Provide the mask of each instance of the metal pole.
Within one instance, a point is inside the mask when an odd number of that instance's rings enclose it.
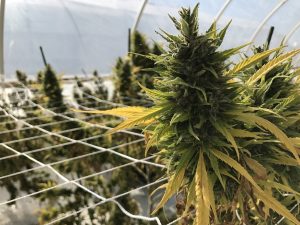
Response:
[[[298,30],[300,26],[300,22],[296,24],[292,29],[286,36],[284,39],[284,44],[286,44],[294,33]]]
[[[45,67],[48,65],[48,64],[46,60],[44,52],[42,46],[40,46],[40,50],[43,62]]]
[[[222,16],[224,12],[232,1],[233,0],[227,0],[222,7],[218,12],[214,20],[217,22],[221,17]]]
[[[128,56],[131,51],[131,37],[132,37],[131,33],[131,29],[129,27],[128,32]]]
[[[131,31],[133,33],[135,32],[137,28],[139,23],[144,10],[146,5],[148,1],[149,0],[144,0],[144,1],[141,7],[139,12],[138,13],[135,21]]]
[[[267,39],[267,47],[269,50],[269,48],[273,34],[274,30],[274,26],[271,26],[270,31],[269,29],[269,33]]]
[[[274,14],[289,0],[282,0],[279,4],[275,6],[271,12],[269,13],[259,25],[252,36],[249,42],[253,42],[258,34],[261,30],[265,24],[273,15]],[[251,46],[249,46],[247,50],[249,50]]]
[[[5,9],[5,0],[1,0],[0,14],[0,82],[4,82],[5,78],[4,72],[4,27]]]

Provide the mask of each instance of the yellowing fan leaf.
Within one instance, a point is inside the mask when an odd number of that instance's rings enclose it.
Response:
[[[244,156],[244,159],[248,167],[261,179],[266,179],[267,177],[267,172],[266,168],[262,167],[264,166],[260,164],[260,163],[253,159],[248,157]]]
[[[196,201],[195,205],[196,209],[196,217],[194,223],[196,225],[209,225],[210,209],[211,203],[210,205],[209,192],[209,188],[208,179],[203,153],[202,151],[199,158],[195,176],[195,180],[196,184],[195,186],[196,196]]]
[[[108,110],[78,110],[74,109],[74,111],[79,112],[89,113],[96,114],[112,115],[113,116],[123,117],[127,118],[134,115],[138,113],[142,113],[148,110],[149,109],[144,107],[128,106],[130,107],[125,107],[115,108]]]
[[[135,127],[135,126],[143,124],[145,126],[150,124],[154,122],[155,121],[155,117],[159,115],[166,110],[168,110],[168,108],[162,108],[155,107],[151,108],[148,108],[145,110],[135,113],[130,114],[127,119],[114,128],[108,131],[110,132],[108,133],[112,133],[119,130],[131,128]]]
[[[218,225],[220,223],[218,218],[217,209],[215,202],[214,188],[214,184],[212,179],[209,175],[208,178],[208,185],[209,199],[211,208],[214,215],[215,221]]]
[[[219,159],[227,164],[233,168],[240,174],[246,178],[252,185],[259,189],[261,189],[260,188],[249,173],[236,161],[229,156],[220,151],[216,150],[213,150],[212,153]]]
[[[244,168],[236,161],[229,156],[217,150],[213,150],[212,153],[218,158],[234,169],[245,178],[253,185],[255,192],[258,198],[260,198],[267,206],[275,211],[279,214],[285,217],[294,223],[298,225],[300,225],[300,222],[279,202],[269,194],[264,192],[254,180],[252,176],[247,172],[245,168]]]
[[[256,114],[244,113],[237,113],[235,119],[250,124],[255,124],[267,130],[273,134],[282,144],[286,146],[286,147],[294,156],[297,160],[300,165],[300,162],[299,155],[297,151],[297,150],[290,139],[286,136],[284,132],[282,131],[275,125],[269,121],[261,117],[254,115]]]
[[[174,194],[178,191],[182,184],[187,166],[194,154],[192,151],[188,151],[182,158],[178,166],[177,167],[175,174],[171,176],[166,186],[166,189],[164,194],[161,200],[158,204],[153,212],[153,214],[157,212]]]
[[[258,53],[246,59],[234,66],[231,70],[226,73],[229,74],[233,74],[238,72],[244,69],[248,68],[253,65],[264,59],[269,56],[273,53],[279,50],[281,48],[276,48],[274,49],[265,51],[261,53]]]
[[[261,199],[266,206],[271,209],[272,209],[292,222],[297,225],[300,225],[300,221],[287,209],[283,206],[282,206],[280,202],[279,202],[274,198],[268,194],[262,191],[255,188],[254,191],[257,198]]]
[[[286,185],[273,181],[268,180],[268,181],[264,183],[269,185],[273,188],[279,189],[283,191],[287,192],[300,196],[300,193],[296,191],[290,187]]]
[[[290,59],[296,55],[300,53],[300,50],[298,49],[279,56],[276,58],[270,61],[259,69],[256,73],[252,75],[246,83],[246,84],[251,85],[255,84],[256,82],[266,75],[266,74],[279,65],[285,62]]]
[[[195,184],[196,186],[195,180],[195,176],[191,183],[188,190],[187,194],[187,198],[186,203],[185,210],[184,214],[187,214],[189,209],[192,204],[194,204],[196,197]]]
[[[259,136],[259,134],[264,134],[261,132],[252,132],[245,130],[232,128],[231,130],[230,128],[230,134],[231,132],[232,136],[236,137],[247,138],[254,138],[258,139],[263,137]]]
[[[299,165],[296,159],[290,157],[284,156],[276,156],[275,159],[269,158],[271,159],[266,159],[268,162],[279,165],[293,166],[297,166]]]

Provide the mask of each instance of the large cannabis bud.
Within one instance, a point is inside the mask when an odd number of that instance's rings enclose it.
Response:
[[[154,106],[150,108],[136,107],[121,108],[99,112],[126,117],[125,121],[111,131],[138,126],[146,127],[144,131],[147,138],[147,149],[154,145],[159,149],[158,153],[167,166],[168,183],[164,185],[165,193],[157,209],[163,206],[170,197],[179,192],[186,193],[184,216],[188,214],[190,209],[195,207],[195,212],[194,224],[200,225],[217,224],[235,224],[243,222],[252,223],[252,210],[262,210],[261,215],[268,219],[270,209],[287,218],[294,223],[299,225],[300,223],[281,203],[272,196],[271,190],[276,188],[294,191],[282,181],[267,182],[272,179],[267,172],[273,168],[266,168],[252,157],[252,148],[248,148],[249,144],[254,143],[266,144],[273,143],[277,148],[272,150],[269,154],[276,151],[285,155],[297,165],[299,165],[299,154],[294,144],[283,131],[278,128],[277,122],[281,122],[285,119],[271,110],[251,105],[252,92],[247,89],[255,89],[255,82],[263,80],[267,72],[273,69],[300,52],[299,50],[276,57],[271,62],[271,67],[263,67],[251,76],[244,85],[241,80],[234,79],[249,71],[255,65],[268,57],[279,49],[263,51],[254,55],[231,67],[230,57],[237,53],[243,46],[223,51],[219,50],[229,24],[217,33],[215,22],[205,34],[199,34],[198,27],[198,4],[194,9],[184,8],[179,12],[180,19],[170,16],[179,34],[174,36],[163,31],[161,35],[168,43],[168,49],[160,56],[150,54],[149,58],[155,61],[157,75],[154,84],[154,89],[143,88],[148,96],[154,101]],[[278,119],[273,123],[268,120],[269,117]]]

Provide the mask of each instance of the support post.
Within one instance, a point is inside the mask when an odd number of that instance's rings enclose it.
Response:
[[[281,0],[270,12],[259,25],[251,37],[249,41],[250,42],[252,43],[255,39],[263,27],[272,16],[285,4],[286,4],[288,0]],[[252,47],[250,45],[247,50],[248,50]]]
[[[131,32],[131,28],[129,28],[128,31],[128,56],[130,54],[131,50],[131,36],[132,38]]]
[[[300,27],[300,22],[298,22],[290,31],[286,36],[284,39],[284,44],[288,44],[287,43],[289,40],[293,35]]]
[[[267,39],[267,48],[269,49],[270,44],[273,34],[274,30],[274,26],[271,26],[269,32]]]
[[[0,81],[1,83],[5,81],[5,77],[4,62],[4,29],[5,11],[5,0],[1,0],[0,13],[1,14],[0,17]]]
[[[133,33],[135,32],[137,28],[140,21],[142,15],[144,11],[146,5],[148,1],[149,0],[144,0],[144,1],[138,13],[135,21],[131,31]]]
[[[45,68],[48,64],[46,60],[42,46],[40,46],[40,50],[43,61]]]
[[[218,21],[221,17],[229,5],[232,1],[233,0],[227,0],[222,7],[218,12],[217,15],[216,15],[214,20],[217,22],[218,22]]]

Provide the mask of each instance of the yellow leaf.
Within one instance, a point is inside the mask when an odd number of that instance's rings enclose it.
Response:
[[[263,138],[258,135],[260,134],[264,134],[261,132],[250,132],[246,130],[232,128],[228,131],[232,134],[232,136],[236,137],[247,138],[257,138],[255,139]]]
[[[202,151],[199,158],[195,176],[195,180],[196,184],[195,187],[196,197],[196,201],[195,205],[196,209],[196,217],[194,223],[196,225],[209,225],[210,219],[209,220],[210,212],[210,206],[211,206],[209,198],[209,188],[208,179],[203,153]]]
[[[208,186],[209,196],[209,200],[213,214],[214,214],[215,222],[215,223],[219,224],[220,223],[217,216],[216,204],[215,203],[214,186],[213,182],[211,178],[212,177],[208,177]]]
[[[266,179],[267,177],[267,171],[260,163],[253,159],[246,156],[244,156],[245,161],[249,168],[261,179]]]
[[[212,153],[218,158],[233,168],[244,177],[253,185],[255,192],[260,199],[270,208],[277,212],[279,214],[285,217],[291,221],[298,225],[300,225],[300,222],[290,213],[288,209],[287,209],[279,202],[269,194],[264,192],[254,180],[250,174],[236,161],[229,156],[217,150],[213,150]]]
[[[187,214],[190,207],[194,202],[196,198],[195,185],[196,184],[195,181],[195,176],[191,183],[188,190],[186,203],[185,210],[184,214]]]
[[[300,165],[300,161],[299,156],[297,150],[291,141],[285,134],[283,131],[282,131],[275,125],[269,121],[261,117],[254,115],[256,114],[244,113],[238,113],[236,118],[234,119],[250,124],[255,124],[271,132],[282,144],[286,146],[286,147],[294,156],[297,160]]]
[[[298,195],[300,196],[300,193],[294,190],[290,187],[288,186],[274,181],[268,180],[266,183],[270,185],[271,187],[282,190],[283,191]]]
[[[272,197],[268,194],[262,191],[255,188],[254,191],[257,197],[262,200],[267,207],[272,209],[278,213],[279,214],[285,217],[292,222],[297,225],[300,225],[300,221],[295,218],[295,217],[290,211],[280,204],[276,199]]]
[[[265,51],[261,53],[258,53],[246,59],[234,66],[231,70],[226,73],[228,74],[232,74],[236,73],[257,63],[270,55],[275,52],[279,50],[281,48],[276,48],[274,49]]]
[[[155,120],[154,118],[160,114],[165,110],[167,109],[163,108],[159,108],[153,107],[155,108],[149,108],[146,110],[140,111],[142,112],[133,113],[125,120],[117,126],[109,131],[109,133],[112,133],[116,131],[128,128],[136,127],[135,126],[143,124],[145,127],[145,124],[149,125],[149,124],[154,122]]]
[[[271,159],[267,159],[268,162],[279,165],[295,166],[298,166],[299,165],[297,161],[293,158],[284,156],[276,156],[275,159],[269,158]]]
[[[184,179],[184,175],[188,164],[193,156],[194,155],[192,151],[188,151],[181,159],[181,160],[178,166],[177,167],[175,174],[171,176],[166,186],[166,189],[164,194],[161,200],[156,207],[152,214],[156,213],[169,199],[178,191],[181,186]]]
[[[251,85],[253,85],[270,71],[279,65],[290,59],[296,55],[300,53],[300,49],[298,49],[279,56],[276,58],[270,61],[259,69],[256,73],[251,76],[247,82],[246,80],[246,84]]]
[[[134,115],[138,113],[141,113],[148,110],[148,108],[142,107],[128,106],[130,107],[124,107],[116,108],[108,110],[82,110],[72,109],[76,112],[80,112],[96,114],[100,114],[116,116],[123,117],[127,118]]]

